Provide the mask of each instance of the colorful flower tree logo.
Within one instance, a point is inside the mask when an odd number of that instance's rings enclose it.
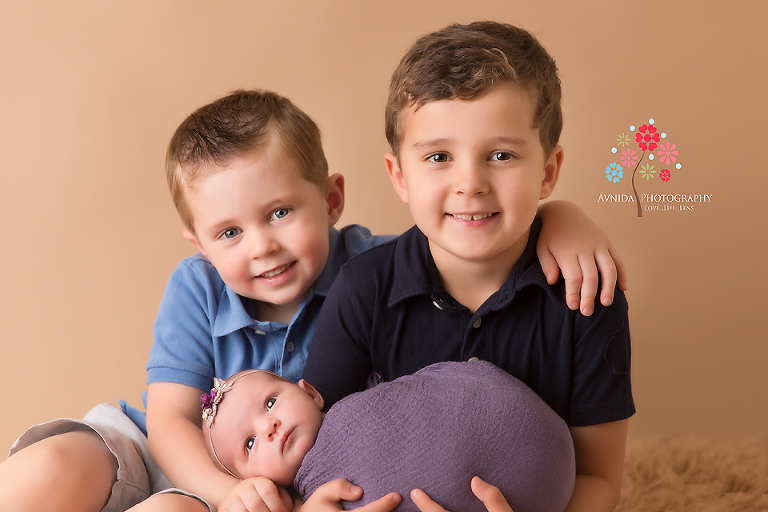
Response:
[[[616,185],[624,176],[624,170],[629,171],[631,168],[631,184],[637,206],[638,217],[642,217],[642,206],[635,182],[636,175],[648,182],[658,176],[663,183],[668,183],[673,175],[670,166],[677,170],[681,169],[682,165],[678,160],[679,152],[676,145],[666,140],[668,134],[658,131],[653,118],[638,128],[633,125],[629,127],[630,133],[634,133],[634,143],[630,134],[623,133],[617,134],[616,145],[610,149],[613,154],[619,154],[619,162],[614,161],[605,168],[607,180]],[[666,168],[657,171],[653,161],[657,158]]]

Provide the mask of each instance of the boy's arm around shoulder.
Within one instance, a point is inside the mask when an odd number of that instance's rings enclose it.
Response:
[[[607,306],[613,302],[615,284],[621,290],[627,290],[627,281],[626,270],[621,259],[607,237],[589,217],[575,204],[564,201],[550,201],[539,206],[538,214],[542,221],[542,228],[537,245],[537,252],[542,268],[549,283],[554,284],[558,279],[561,271],[565,281],[567,303],[570,309],[578,309],[585,315],[590,316],[594,310],[594,304],[598,291],[598,277],[602,282],[600,289],[600,303]]]

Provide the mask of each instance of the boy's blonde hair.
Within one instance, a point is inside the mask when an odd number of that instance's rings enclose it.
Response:
[[[547,156],[557,143],[563,126],[560,82],[554,60],[529,32],[511,25],[488,21],[482,21],[465,25],[455,24],[420,38],[405,55],[393,74],[385,114],[385,130],[387,139],[394,154],[398,157],[403,135],[400,117],[403,110],[412,106],[417,110],[430,101],[459,99],[471,100],[501,82],[515,83],[533,93],[536,104],[534,115],[534,127],[539,129],[540,140]]]
[[[173,135],[168,148],[166,159],[166,177],[175,206],[186,228],[194,232],[192,217],[185,199],[185,188],[190,188],[206,166],[224,166],[229,160],[242,156],[273,141],[291,158],[297,163],[304,179],[322,188],[328,176],[328,165],[323,151],[319,129],[313,120],[286,98],[272,92],[256,90],[239,90],[198,109],[184,120]]]

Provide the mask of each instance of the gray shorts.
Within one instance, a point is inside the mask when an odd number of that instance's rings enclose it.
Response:
[[[168,492],[187,495],[207,504],[204,500],[188,492],[174,488],[162,472],[150,454],[147,437],[121,410],[107,403],[102,403],[90,410],[82,420],[68,419],[60,419],[33,426],[23,433],[10,449],[9,456],[25,447],[52,436],[68,432],[92,430],[99,435],[118,462],[117,481],[113,484],[111,496],[102,512],[122,512],[144,500],[154,493]]]

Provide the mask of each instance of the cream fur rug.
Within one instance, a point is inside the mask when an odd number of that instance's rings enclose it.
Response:
[[[703,512],[768,511],[768,436],[741,442],[720,443],[674,438],[632,440],[628,443],[622,494],[615,512]]]

